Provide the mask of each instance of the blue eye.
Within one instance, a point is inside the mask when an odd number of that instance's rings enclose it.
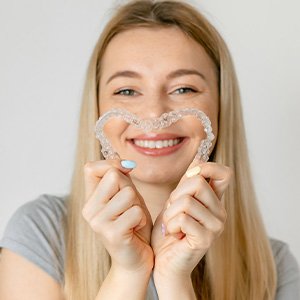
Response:
[[[182,87],[177,89],[173,92],[176,94],[183,94],[189,93],[193,93],[197,92],[193,89],[188,87]]]
[[[116,95],[131,96],[135,96],[137,94],[136,91],[135,91],[131,89],[121,89],[114,93]]]

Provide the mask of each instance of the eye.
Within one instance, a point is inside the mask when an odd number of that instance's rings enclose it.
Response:
[[[137,92],[135,90],[131,89],[122,89],[120,90],[119,90],[115,92],[114,91],[114,95],[130,96],[136,96],[137,94]]]
[[[174,94],[182,94],[191,93],[195,93],[196,91],[195,89],[188,87],[181,87],[177,89],[174,91]]]

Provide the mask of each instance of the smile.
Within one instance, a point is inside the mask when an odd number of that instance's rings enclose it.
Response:
[[[143,148],[158,149],[166,148],[168,147],[172,147],[178,144],[182,141],[182,139],[176,138],[177,139],[159,140],[155,140],[157,141],[151,140],[142,140],[134,139],[133,142],[136,145]]]
[[[163,156],[171,154],[175,152],[181,148],[189,138],[175,136],[172,134],[159,134],[161,135],[153,134],[148,135],[146,134],[134,138],[129,140],[128,141],[133,148],[140,153],[144,155],[151,156]]]

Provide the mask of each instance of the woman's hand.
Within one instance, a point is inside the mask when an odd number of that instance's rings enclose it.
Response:
[[[112,260],[112,269],[130,272],[146,272],[152,269],[153,265],[153,252],[150,246],[150,238],[152,227],[151,217],[147,209],[143,199],[134,186],[128,173],[132,170],[121,167],[120,160],[105,160],[86,163],[84,170],[86,203],[82,211],[83,216],[94,232],[96,232],[110,255]]]
[[[190,178],[185,174],[174,191],[171,194],[169,199],[166,204],[166,208],[156,220],[152,233],[151,242],[155,256],[154,279],[156,278],[160,281],[164,278],[170,278],[175,282],[180,282],[179,278],[185,279],[190,277],[192,271],[211,246],[214,240],[222,233],[226,219],[226,213],[221,198],[228,185],[232,176],[232,172],[230,168],[224,166],[216,163],[209,162],[200,164],[201,169],[200,173]],[[195,162],[193,162],[189,169],[195,167]],[[162,234],[161,223],[166,234]],[[205,178],[210,178],[209,183]]]

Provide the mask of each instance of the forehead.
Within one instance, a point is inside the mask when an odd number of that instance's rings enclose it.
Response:
[[[140,72],[157,71],[191,67],[196,68],[200,68],[208,73],[214,73],[214,64],[202,46],[175,26],[165,28],[160,27],[154,28],[136,28],[128,30],[118,34],[112,39],[108,45],[101,62],[101,76],[108,76],[107,72],[111,73],[124,69],[136,69]]]

